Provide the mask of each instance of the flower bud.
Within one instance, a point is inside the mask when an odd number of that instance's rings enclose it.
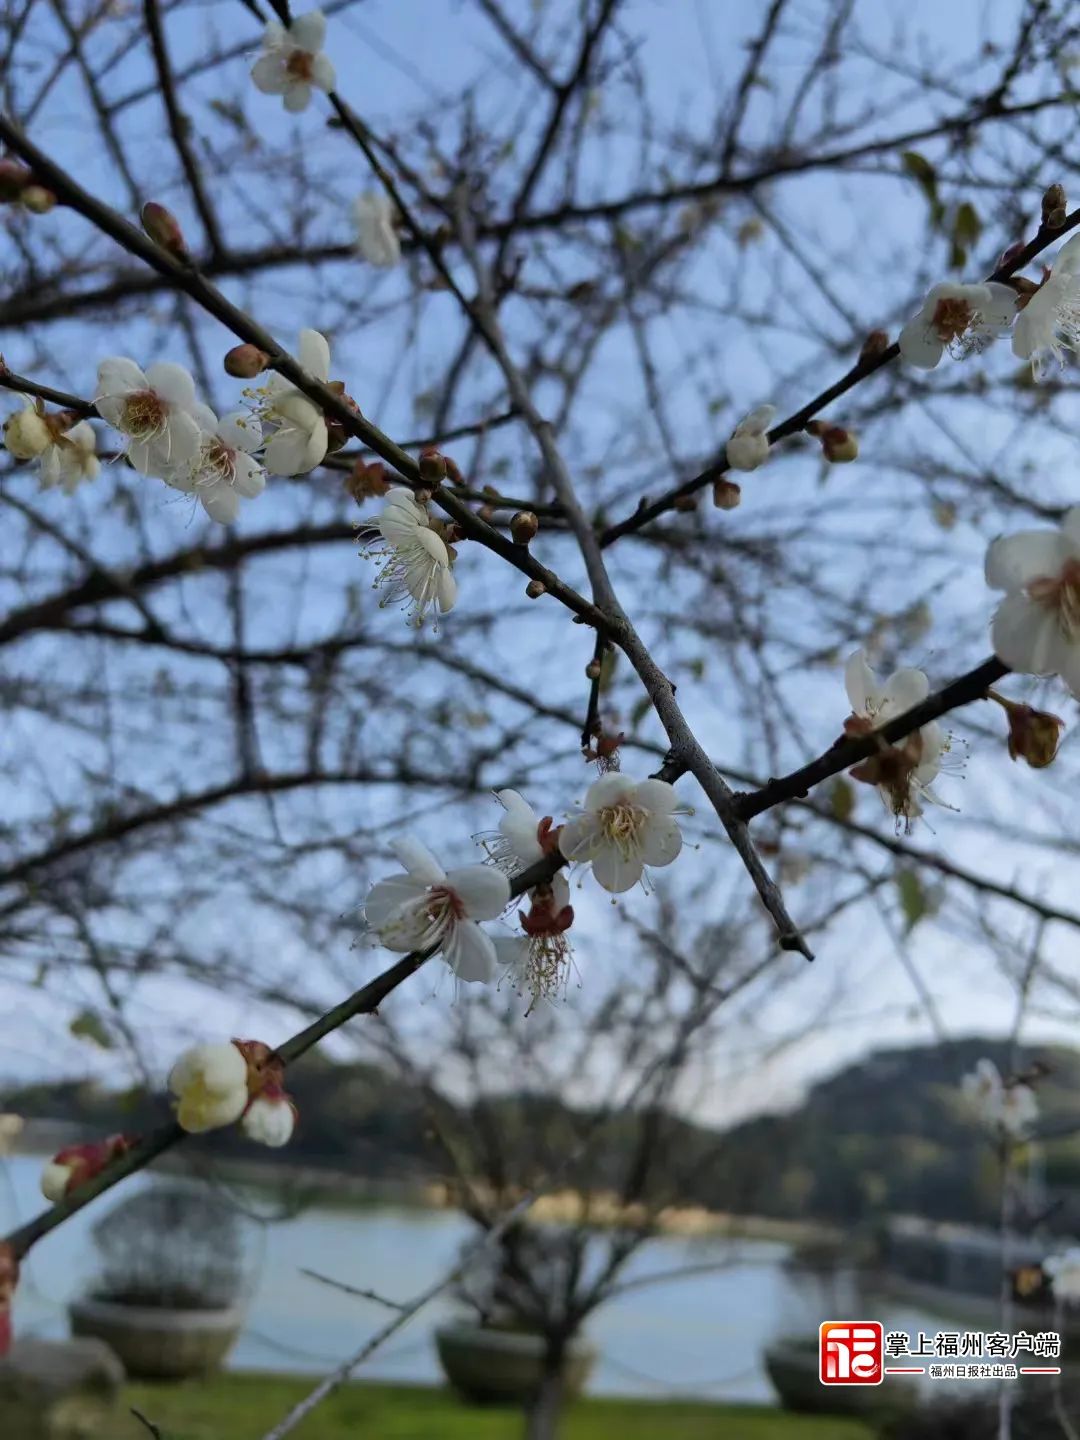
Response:
[[[25,407],[9,417],[3,426],[3,442],[5,447],[15,459],[28,460],[38,458],[54,441],[54,436],[41,408],[31,401]]]
[[[1000,256],[998,268],[1004,268],[1013,265],[1022,254],[1026,247],[1023,241],[1016,241],[1008,247]]]
[[[43,186],[32,183],[24,187],[19,198],[23,207],[32,213],[41,215],[50,212],[58,203],[57,197],[54,192]]]
[[[0,161],[0,203],[9,203],[19,201],[23,191],[32,181],[32,172],[25,166],[12,158],[5,158]]]
[[[866,337],[859,352],[859,364],[865,364],[880,357],[888,348],[889,341],[887,332],[881,329],[874,329]]]
[[[39,1185],[44,1197],[52,1203],[58,1203],[79,1186],[101,1174],[114,1161],[135,1145],[135,1138],[120,1133],[99,1141],[63,1147],[44,1168]]]
[[[435,446],[424,447],[420,454],[418,463],[420,478],[425,485],[436,488],[446,479],[448,471],[447,462]]]
[[[513,541],[517,544],[527,546],[538,533],[539,523],[537,516],[532,511],[522,511],[516,513],[512,518],[510,524],[510,530]]]
[[[812,422],[807,427],[808,431],[818,436],[821,441],[824,458],[830,463],[847,463],[855,460],[859,453],[858,441],[853,431],[841,426],[828,425],[822,422]]]
[[[451,484],[457,487],[464,487],[466,483],[461,471],[456,462],[450,457],[444,457],[447,476]]]
[[[712,494],[714,506],[722,510],[731,510],[737,507],[741,502],[741,487],[736,483],[722,477],[714,482]]]
[[[1060,229],[1066,221],[1067,201],[1066,193],[1062,184],[1052,184],[1045,192],[1042,199],[1042,207],[1041,218],[1043,227],[1049,229]]]
[[[1011,701],[991,690],[988,697],[997,702],[1006,712],[1009,726],[1008,751],[1012,760],[1023,759],[1031,768],[1046,768],[1056,757],[1065,722],[1055,714],[1039,710],[1024,703]]]
[[[168,1080],[169,1089],[177,1098],[177,1121],[188,1133],[199,1133],[231,1124],[241,1117],[249,1100],[249,1058],[237,1042],[198,1045],[185,1052],[173,1067]]]
[[[254,344],[240,344],[227,351],[223,362],[226,373],[237,378],[253,378],[263,372],[269,363],[270,356]]]
[[[535,579],[528,583],[525,592],[528,598],[535,599],[546,593],[546,586],[542,581]]]
[[[601,662],[595,658],[589,662],[585,668],[585,676],[592,681],[598,680],[601,674]]]
[[[173,213],[164,206],[156,202],[150,201],[144,204],[140,213],[142,227],[147,236],[161,249],[178,259],[183,260],[188,258],[188,251],[180,225]]]
[[[698,498],[695,494],[684,494],[676,497],[673,504],[674,509],[681,512],[687,512],[697,510]]]
[[[249,1139],[272,1148],[279,1148],[285,1145],[292,1136],[298,1115],[296,1107],[291,1098],[279,1084],[272,1082],[265,1085],[261,1092],[251,1100],[242,1118],[241,1127]]]

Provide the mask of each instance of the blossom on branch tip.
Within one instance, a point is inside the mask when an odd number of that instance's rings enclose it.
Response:
[[[726,446],[726,457],[729,467],[742,471],[753,471],[767,460],[770,448],[767,433],[776,413],[775,406],[765,404],[754,409],[737,425]]]
[[[445,872],[425,846],[410,838],[397,842],[393,847],[405,870],[377,882],[370,891],[364,906],[366,923],[386,948],[400,953],[437,949],[460,980],[486,982],[495,974],[496,956],[494,943],[477,922],[497,918],[510,900],[510,885],[506,875],[492,866],[474,865]]]
[[[262,456],[266,470],[270,475],[291,476],[308,473],[324,460],[329,446],[329,434],[325,416],[321,408],[281,375],[274,371],[263,386],[246,392],[256,403],[256,414],[273,428]],[[310,329],[300,331],[298,351],[300,363],[313,379],[329,383],[330,345],[320,332]]]
[[[400,241],[395,227],[396,213],[393,203],[383,190],[372,190],[361,194],[354,202],[354,217],[357,233],[357,252],[364,260],[380,268],[390,268],[397,264],[401,257]]]
[[[195,414],[201,426],[200,444],[193,457],[183,466],[169,467],[162,476],[170,486],[199,498],[208,516],[219,524],[228,524],[236,519],[242,498],[254,498],[264,490],[266,478],[264,470],[252,453],[262,446],[261,428],[257,420],[243,412],[235,412],[219,420],[207,406],[196,406]]]
[[[131,1149],[136,1142],[134,1138],[119,1133],[101,1141],[78,1144],[62,1148],[44,1168],[40,1182],[41,1191],[45,1198],[55,1204],[83,1184],[99,1175],[115,1160]]]
[[[1080,505],[1067,511],[1060,528],[1026,531],[993,540],[987,551],[985,570],[987,584],[1006,593],[993,618],[992,641],[996,656],[1013,671],[1037,675],[1059,674],[1076,697],[1080,698]]]
[[[664,867],[674,862],[682,849],[682,836],[675,816],[692,812],[680,806],[673,785],[655,778],[638,782],[619,772],[608,773],[592,784],[586,794],[583,807],[565,822],[559,836],[559,848],[568,862],[590,864],[597,882],[610,893],[624,893],[642,880],[646,867]]]
[[[877,786],[886,806],[898,820],[911,821],[923,813],[923,801],[945,805],[930,787],[942,768],[943,757],[950,751],[950,736],[933,720],[894,744],[881,742],[880,751],[851,769],[852,778]],[[881,684],[866,660],[865,651],[859,650],[850,655],[845,670],[845,685],[853,713],[845,723],[845,733],[852,736],[868,735],[922,702],[929,695],[929,681],[922,671],[908,667],[897,671]]]
[[[968,284],[945,282],[932,287],[919,311],[902,329],[897,340],[902,359],[919,368],[934,369],[946,351],[957,359],[982,348],[1007,331],[1016,309],[1017,295],[1011,287],[995,282]]]
[[[94,397],[97,410],[105,420],[127,438],[127,455],[134,468],[145,475],[159,475],[167,468],[182,465],[192,459],[201,441],[201,429],[193,413],[197,404],[194,383],[189,372],[181,366],[167,362],[154,364],[144,373],[131,359],[111,356],[98,365],[98,392]]]
[[[270,20],[265,27],[261,54],[250,71],[253,82],[262,93],[282,96],[285,109],[295,113],[303,111],[310,102],[312,87],[328,92],[335,88],[335,68],[322,50],[325,39],[326,21],[322,12],[317,10],[295,18],[287,28],[276,20]]]
[[[1031,293],[1021,295],[1017,303],[1019,311],[1013,331],[1012,349],[1017,358],[1030,359],[1035,380],[1045,379],[1050,360],[1063,364],[1065,349],[1077,351],[1080,346],[1080,236],[1075,236],[1058,251],[1052,270],[1045,271],[1042,283]]]
[[[452,572],[454,553],[432,522],[425,507],[417,502],[408,488],[398,487],[388,491],[383,509],[373,523],[379,534],[380,540],[363,548],[362,555],[382,562],[374,583],[386,592],[380,604],[385,606],[409,600],[409,623],[420,627],[428,610],[435,606],[445,615],[454,607],[457,595],[457,584]]]
[[[1050,1281],[1055,1298],[1063,1304],[1074,1304],[1080,1302],[1080,1247],[1072,1247],[1066,1250],[1050,1256],[1043,1260],[1041,1268]]]
[[[248,1061],[234,1042],[200,1044],[186,1051],[171,1069],[167,1085],[177,1100],[177,1122],[188,1133],[198,1133],[230,1125],[239,1119],[248,1105]]]
[[[273,1148],[279,1148],[288,1143],[294,1131],[297,1118],[296,1106],[291,1098],[279,1084],[272,1082],[266,1084],[251,1100],[241,1119],[241,1127],[248,1138],[257,1143]]]

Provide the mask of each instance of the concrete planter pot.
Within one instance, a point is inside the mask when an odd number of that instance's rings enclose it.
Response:
[[[244,1314],[238,1306],[212,1310],[182,1310],[131,1305],[88,1297],[69,1304],[69,1316],[72,1334],[102,1339],[120,1359],[128,1375],[134,1378],[180,1378],[204,1374],[219,1368],[240,1333]]]
[[[825,1386],[819,1381],[818,1338],[798,1336],[778,1340],[765,1347],[763,1354],[765,1368],[784,1408],[795,1411],[869,1417],[876,1420],[910,1412],[918,1399],[915,1386],[902,1377],[893,1377],[880,1386]]]
[[[544,1341],[539,1334],[485,1327],[467,1322],[457,1322],[442,1326],[434,1332],[441,1365],[448,1381],[467,1401],[480,1404],[498,1403],[524,1405],[538,1392],[543,1373]],[[580,1394],[595,1364],[598,1352],[589,1342],[577,1338],[568,1347],[564,1361],[563,1385],[566,1397],[571,1400]]]

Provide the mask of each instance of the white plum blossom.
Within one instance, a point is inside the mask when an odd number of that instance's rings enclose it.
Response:
[[[369,191],[360,195],[354,203],[354,216],[357,232],[357,251],[363,259],[379,268],[391,268],[400,261],[401,253],[400,241],[395,226],[395,207],[384,191]]]
[[[1046,1258],[1042,1263],[1042,1270],[1050,1280],[1055,1298],[1062,1304],[1074,1304],[1080,1302],[1080,1248],[1073,1247]]]
[[[263,462],[266,470],[270,475],[291,476],[308,473],[324,460],[328,448],[329,438],[325,415],[318,406],[281,375],[274,371],[264,386],[244,392],[256,401],[258,418],[274,427],[264,449]],[[326,383],[329,379],[330,350],[328,342],[320,332],[310,329],[300,331],[298,350],[300,364],[315,379]]]
[[[191,1133],[198,1133],[232,1124],[240,1118],[248,1104],[248,1063],[235,1044],[228,1042],[197,1045],[182,1054],[168,1076],[168,1088],[177,1099],[177,1121],[183,1129]]]
[[[495,797],[504,810],[497,831],[476,837],[483,846],[492,863],[509,875],[514,876],[529,868],[550,853],[541,841],[541,826],[545,835],[550,833],[550,816],[543,821],[520,793],[511,789],[503,789],[495,792]]]
[[[950,736],[933,720],[894,744],[883,746],[881,752],[851,769],[853,778],[876,785],[887,808],[898,818],[909,822],[922,814],[923,801],[945,805],[930,787],[942,768],[943,758],[950,749]],[[853,714],[844,725],[848,735],[867,735],[927,699],[930,683],[923,671],[912,668],[899,669],[882,684],[867,662],[863,649],[851,654],[845,667],[845,686]]]
[[[661,867],[671,864],[682,850],[682,837],[675,815],[691,812],[680,806],[673,786],[657,778],[637,781],[619,772],[610,772],[593,783],[586,794],[583,807],[564,823],[558,841],[561,852],[569,862],[589,864],[600,887],[613,894],[627,891],[642,880],[646,866]]]
[[[199,405],[194,411],[201,428],[200,444],[193,457],[182,466],[167,468],[162,477],[173,487],[198,498],[209,517],[220,524],[229,524],[237,517],[241,498],[255,498],[265,487],[265,472],[253,453],[262,446],[262,434],[258,421],[243,412],[235,412],[219,420],[208,407]]]
[[[1012,1137],[1023,1137],[1039,1117],[1038,1100],[1035,1092],[1029,1085],[1017,1082],[1006,1087],[1002,1100],[1000,1122],[1003,1129]]]
[[[1017,294],[1011,287],[995,282],[968,284],[946,282],[931,287],[920,310],[901,330],[898,341],[901,358],[918,368],[931,369],[936,367],[945,351],[957,358],[983,348],[1008,330],[1016,309]]]
[[[3,444],[16,459],[37,461],[40,490],[46,490],[59,486],[70,496],[82,481],[97,478],[100,468],[96,455],[96,437],[92,426],[85,419],[63,428],[73,417],[70,412],[47,413],[39,400],[24,395],[25,406],[6,421],[3,428]]]
[[[295,18],[288,27],[273,19],[266,24],[262,43],[263,49],[251,72],[253,82],[262,93],[282,96],[285,109],[293,113],[303,111],[311,100],[312,86],[329,93],[335,86],[335,68],[322,50],[325,39],[326,21],[322,12],[317,10]]]
[[[291,1099],[278,1085],[267,1085],[249,1104],[242,1117],[241,1127],[248,1138],[257,1143],[273,1148],[279,1148],[287,1144],[295,1129],[296,1111]]]
[[[364,556],[382,561],[374,585],[386,589],[382,607],[409,599],[409,623],[420,626],[428,610],[435,604],[443,615],[453,608],[457,595],[457,585],[451,569],[454,553],[433,524],[425,507],[417,503],[409,489],[397,487],[387,493],[383,510],[373,523],[381,539],[363,550]]]
[[[393,847],[405,870],[375,883],[364,904],[366,923],[386,948],[400,952],[438,949],[449,967],[461,981],[488,982],[495,973],[496,955],[493,939],[476,922],[495,919],[505,908],[510,898],[510,885],[506,875],[491,866],[473,865],[445,872],[426,847],[412,839],[402,839]]]
[[[753,471],[767,460],[770,448],[767,433],[776,414],[775,406],[765,404],[754,409],[738,423],[726,446],[726,460],[731,468],[742,471]]]
[[[96,453],[96,436],[92,425],[85,420],[78,422],[60,436],[39,456],[39,486],[42,491],[58,487],[71,496],[81,483],[95,479],[101,470]]]
[[[1080,236],[1074,236],[1058,252],[1052,269],[1035,292],[1019,297],[1019,311],[1013,332],[1012,349],[1017,357],[1030,360],[1035,379],[1045,378],[1050,360],[1063,364],[1065,349],[1077,351],[1080,346]]]
[[[962,1081],[962,1090],[965,1096],[975,1107],[983,1124],[989,1128],[999,1130],[1015,1139],[1024,1136],[1038,1117],[1038,1101],[1034,1090],[1022,1081],[1006,1085],[994,1062],[984,1057]]]
[[[151,365],[145,373],[130,358],[110,357],[98,365],[98,392],[94,397],[97,410],[107,422],[128,438],[127,454],[134,468],[145,475],[160,475],[166,468],[179,466],[191,460],[200,444],[201,430],[193,412],[197,404],[194,383],[189,372],[181,366],[168,362]]]
[[[1004,1085],[1000,1072],[992,1060],[984,1057],[977,1062],[973,1070],[963,1077],[961,1086],[964,1096],[977,1110],[985,1124],[996,1124],[1000,1117]]]
[[[1026,531],[996,539],[988,548],[985,565],[987,584],[1006,593],[993,618],[992,641],[996,656],[1013,671],[1036,675],[1060,675],[1075,696],[1080,697],[1080,505],[1067,511],[1059,528]]]

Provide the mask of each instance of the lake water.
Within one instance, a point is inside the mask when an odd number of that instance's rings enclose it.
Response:
[[[661,1237],[645,1245],[624,1269],[623,1280],[638,1280],[690,1265],[721,1264],[715,1272],[632,1289],[596,1312],[586,1329],[601,1353],[589,1387],[594,1394],[681,1395],[769,1402],[774,1395],[761,1363],[762,1346],[778,1334],[815,1330],[822,1319],[852,1318],[854,1304],[864,1306],[855,1318],[876,1318],[899,1330],[941,1329],[943,1320],[902,1302],[872,1296],[856,1302],[847,1279],[796,1272],[784,1264],[790,1248],[778,1243]],[[476,1234],[473,1226],[457,1213],[392,1207],[345,1210],[313,1208],[291,1219],[253,1227],[257,1272],[246,1328],[228,1363],[234,1368],[319,1373],[341,1361],[386,1321],[387,1310],[321,1284],[300,1273],[307,1268],[399,1301],[412,1298],[452,1265],[463,1240]],[[43,1240],[27,1259],[15,1306],[16,1333],[58,1337],[67,1333],[65,1303],[83,1290],[95,1266],[89,1227],[113,1200],[108,1196]],[[358,1372],[359,1377],[436,1384],[441,1380],[432,1337],[434,1326],[457,1312],[454,1303],[442,1297],[423,1310]],[[34,1156],[0,1161],[0,1234],[43,1207],[37,1187],[42,1161]],[[139,1176],[122,1187],[125,1194],[146,1181]],[[266,1199],[250,1203],[269,1209]]]

